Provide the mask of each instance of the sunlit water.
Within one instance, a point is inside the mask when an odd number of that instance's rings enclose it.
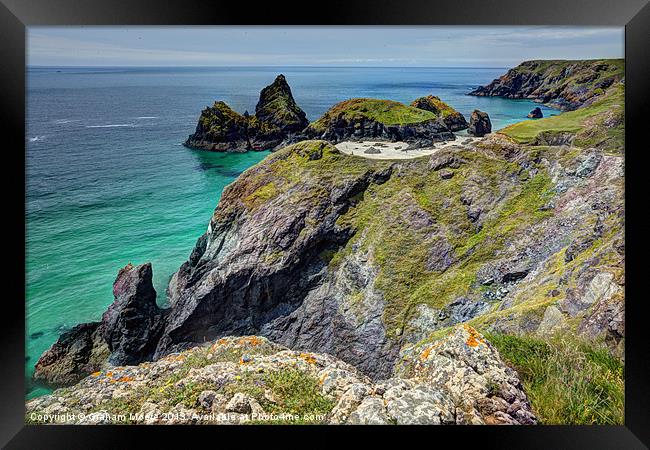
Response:
[[[240,112],[254,112],[260,89],[272,82],[277,73],[284,73],[293,90],[294,98],[312,121],[336,102],[353,97],[376,97],[408,102],[429,93],[440,97],[469,118],[472,109],[487,111],[495,129],[522,120],[535,105],[531,102],[467,96],[467,92],[505,73],[505,68],[478,69],[458,68],[98,68],[33,68],[28,71],[27,154],[27,328],[26,378],[30,379],[37,357],[54,342],[60,333],[81,322],[97,320],[112,301],[112,284],[119,269],[130,262],[138,264],[151,260],[160,304],[165,303],[165,289],[170,276],[189,255],[196,239],[203,233],[224,187],[247,168],[264,158],[268,152],[237,154],[217,154],[189,150],[179,144],[194,130],[200,110],[220,98]],[[48,391],[28,383],[28,398]],[[545,115],[557,113],[542,106]]]

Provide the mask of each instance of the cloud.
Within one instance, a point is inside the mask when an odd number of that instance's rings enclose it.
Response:
[[[529,59],[546,58],[579,59],[623,56],[623,28],[538,26],[532,27],[437,26],[433,27],[100,27],[28,28],[28,63],[32,65],[109,66],[129,65],[206,66],[251,65],[370,65],[411,66],[472,65],[503,66]]]

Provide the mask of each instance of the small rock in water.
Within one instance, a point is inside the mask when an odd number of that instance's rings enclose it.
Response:
[[[535,107],[527,116],[529,118],[542,118],[543,116],[543,114],[540,108],[539,107]]]

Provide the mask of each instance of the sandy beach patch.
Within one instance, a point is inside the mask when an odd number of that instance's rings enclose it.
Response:
[[[455,145],[467,145],[472,144],[483,139],[478,137],[460,136],[456,140],[437,143],[430,147],[426,147],[406,150],[410,144],[403,142],[359,141],[361,142],[345,141],[336,144],[336,148],[342,152],[351,155],[360,156],[372,159],[411,159],[430,155],[443,148]]]

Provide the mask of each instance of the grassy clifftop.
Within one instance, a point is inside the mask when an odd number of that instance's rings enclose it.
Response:
[[[499,131],[519,143],[530,144],[551,140],[564,135],[564,139],[575,139],[574,144],[581,147],[599,147],[615,153],[621,152],[623,148],[624,122],[624,85],[618,84],[599,96],[590,104],[573,111],[568,111],[558,115],[538,120],[526,120],[509,126]]]
[[[344,101],[337,104],[330,109],[320,118],[311,124],[310,128],[320,131],[323,131],[332,123],[339,120],[344,120],[348,122],[365,119],[375,121],[387,125],[406,125],[435,120],[437,119],[437,115],[431,112],[414,107],[405,105],[396,101],[364,98],[357,98]]]

